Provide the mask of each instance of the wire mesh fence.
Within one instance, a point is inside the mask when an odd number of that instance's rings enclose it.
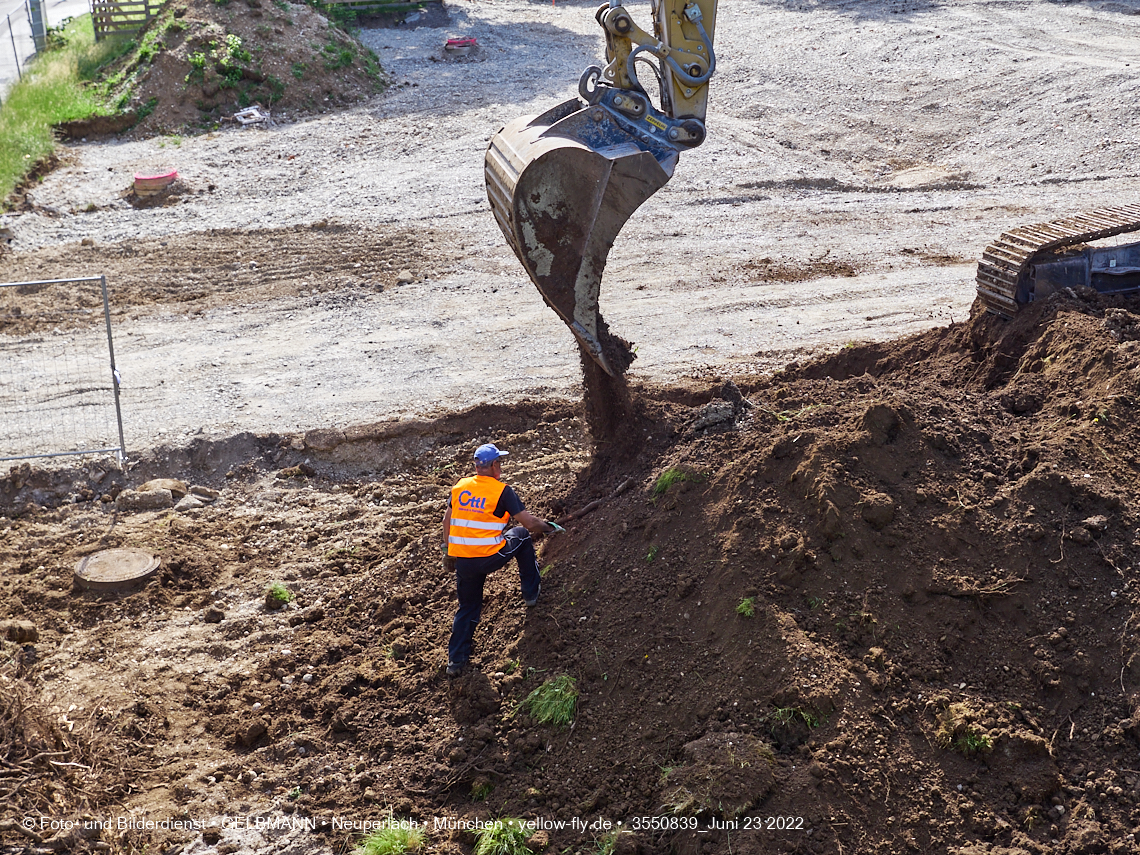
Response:
[[[6,96],[8,88],[22,76],[26,70],[28,63],[37,52],[37,40],[33,33],[33,20],[36,25],[36,32],[40,33],[40,27],[46,27],[46,21],[43,17],[43,3],[37,3],[38,16],[33,16],[32,7],[25,1],[5,9],[0,8],[0,109]]]
[[[0,284],[0,461],[105,453],[114,453],[122,463],[126,456],[119,399],[119,379],[115,366],[107,288],[104,276],[70,279]]]

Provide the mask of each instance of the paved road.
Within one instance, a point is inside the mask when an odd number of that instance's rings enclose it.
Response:
[[[0,5],[0,97],[18,78],[18,69],[24,69],[35,52],[26,9],[23,2]],[[47,0],[47,22],[49,27],[57,25],[66,18],[79,16],[89,11],[89,0]]]

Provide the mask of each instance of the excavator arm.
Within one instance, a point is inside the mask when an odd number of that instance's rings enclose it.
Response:
[[[653,33],[641,29],[622,5],[612,0],[595,12],[606,39],[606,65],[587,67],[579,82],[579,95],[538,116],[515,119],[494,136],[485,155],[485,175],[491,208],[506,238],[542,296],[572,330],[583,351],[611,376],[620,377],[635,357],[628,342],[610,333],[597,305],[602,274],[617,234],[636,209],[671,178],[680,152],[704,142],[708,82],[717,66],[713,46],[716,0],[653,0]],[[655,105],[639,76],[638,70],[649,70],[655,78],[658,101]]]

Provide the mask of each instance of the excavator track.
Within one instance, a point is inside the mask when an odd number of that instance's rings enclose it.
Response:
[[[1140,230],[1140,205],[1124,205],[1104,208],[1049,222],[1019,227],[1004,233],[984,251],[977,272],[977,294],[987,311],[1010,319],[1015,315],[1019,307],[1033,299],[1030,277],[1030,266],[1041,254],[1069,246]]]

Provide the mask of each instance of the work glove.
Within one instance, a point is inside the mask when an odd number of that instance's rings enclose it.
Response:
[[[441,549],[442,555],[442,566],[445,572],[452,573],[455,571],[456,561],[455,557],[448,554],[447,544],[444,544]]]
[[[549,530],[545,532],[547,534],[564,533],[565,529],[553,521],[544,520],[545,525],[549,526]]]

